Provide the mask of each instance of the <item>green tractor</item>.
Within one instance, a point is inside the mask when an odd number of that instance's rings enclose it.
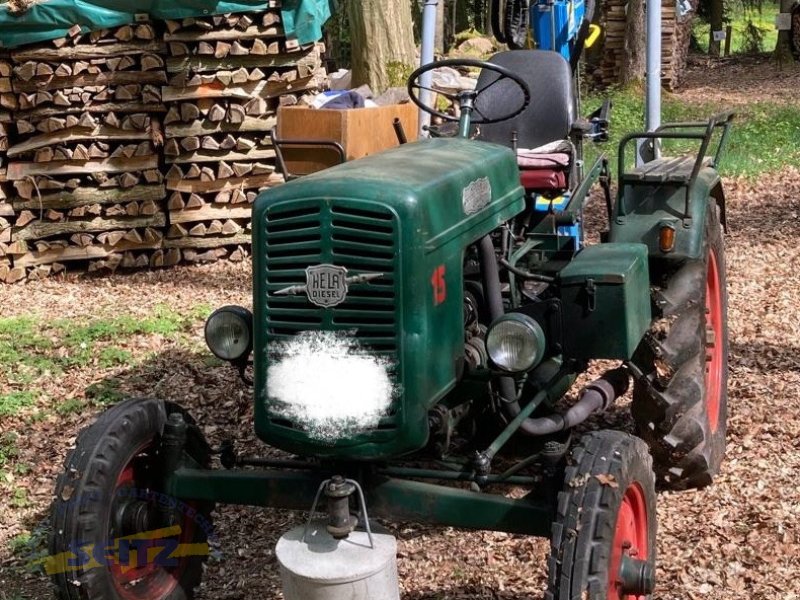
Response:
[[[410,96],[425,110],[457,125],[457,134],[412,143],[309,175],[262,193],[253,211],[253,312],[238,306],[221,307],[208,318],[205,331],[210,350],[236,367],[253,389],[256,433],[272,450],[259,457],[238,455],[232,442],[212,449],[184,408],[156,399],[127,400],[113,407],[81,434],[57,483],[50,551],[67,559],[53,573],[61,599],[190,598],[201,575],[202,556],[180,554],[169,563],[143,559],[156,530],[176,545],[205,543],[214,502],[308,511],[324,494],[331,532],[338,538],[370,523],[366,516],[463,528],[493,530],[551,538],[546,599],[649,598],[655,586],[656,485],[687,489],[709,485],[723,458],[726,426],[727,332],[724,246],[725,202],[717,167],[732,116],[720,115],[705,123],[680,123],[623,138],[619,151],[618,193],[612,202],[606,158],[584,169],[581,141],[607,137],[607,110],[580,119],[571,67],[554,52],[520,50],[500,53],[489,61],[443,60],[416,70],[409,83]],[[420,74],[442,66],[481,69],[476,89],[451,97],[461,106],[458,118],[420,101]],[[633,380],[631,413],[638,437],[618,430],[586,431],[582,424],[624,395]],[[105,545],[119,539],[137,541],[140,558],[134,565],[119,566],[131,545],[115,544],[115,558],[90,568],[75,559],[75,544]],[[584,210],[597,182],[605,192],[608,227],[596,244],[586,244]],[[564,396],[595,358],[616,363],[567,402]],[[659,157],[659,142],[675,138],[697,141],[697,156]],[[627,167],[632,148],[655,157],[635,168]]]

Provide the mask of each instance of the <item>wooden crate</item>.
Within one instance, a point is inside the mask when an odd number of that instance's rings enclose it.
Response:
[[[418,108],[410,103],[378,107],[341,110],[335,109],[316,109],[298,106],[284,106],[279,108],[277,130],[279,140],[323,140],[341,143],[347,161],[373,154],[399,145],[393,124],[395,118],[399,118],[409,141],[415,141],[418,136]],[[284,146],[283,154],[289,173],[308,174],[336,164],[338,156],[329,149],[312,147],[292,148]]]

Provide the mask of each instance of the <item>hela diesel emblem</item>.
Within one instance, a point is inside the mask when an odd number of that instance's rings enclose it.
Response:
[[[345,300],[348,290],[348,284],[365,283],[382,277],[385,273],[365,273],[348,277],[346,268],[328,264],[322,264],[305,268],[307,285],[295,285],[276,291],[273,295],[293,295],[301,292],[305,292],[310,302],[321,307],[330,307],[338,305]]]

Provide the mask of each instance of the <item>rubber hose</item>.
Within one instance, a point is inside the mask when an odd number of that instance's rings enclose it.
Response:
[[[499,273],[494,245],[489,234],[480,239],[479,252],[482,282],[491,322],[503,315],[504,311]],[[509,377],[500,377],[499,383],[501,395],[506,403],[515,403],[516,391],[513,378]]]

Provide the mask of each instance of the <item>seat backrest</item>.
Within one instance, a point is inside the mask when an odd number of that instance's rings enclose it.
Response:
[[[576,119],[577,107],[572,73],[568,62],[557,52],[538,50],[513,50],[495,54],[488,61],[507,68],[529,84],[531,100],[527,108],[513,119],[493,124],[480,125],[479,139],[504,145],[511,146],[512,131],[517,131],[517,148],[535,148],[554,141],[566,139]],[[477,98],[476,108],[488,118],[499,116],[507,110],[512,110],[522,102],[522,94],[517,85],[508,80],[489,87],[498,77],[497,73],[484,69],[479,76],[477,90],[489,88]]]

